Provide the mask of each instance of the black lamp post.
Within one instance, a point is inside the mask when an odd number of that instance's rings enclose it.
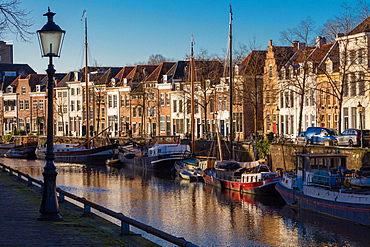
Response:
[[[363,130],[362,119],[363,107],[360,102],[358,102],[357,109],[359,113],[360,117],[360,124],[361,138],[360,136],[361,140],[360,140],[361,142],[361,148],[363,148]]]
[[[55,155],[53,151],[53,98],[54,78],[55,70],[52,61],[52,57],[59,57],[61,46],[63,42],[65,31],[55,24],[53,20],[54,13],[50,12],[50,8],[48,8],[48,12],[43,16],[47,16],[48,22],[44,25],[42,29],[37,31],[41,50],[42,57],[49,57],[49,62],[48,69],[46,70],[48,77],[48,103],[47,110],[48,108],[47,131],[47,147],[45,159],[46,163],[43,174],[44,180],[44,184],[42,194],[42,201],[40,209],[41,215],[36,219],[40,220],[49,221],[61,220],[62,218],[59,214],[59,207],[56,192],[56,179],[57,175],[56,168],[53,162]]]

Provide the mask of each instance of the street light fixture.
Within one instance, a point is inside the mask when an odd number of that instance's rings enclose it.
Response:
[[[363,148],[363,130],[362,119],[363,107],[360,102],[358,102],[357,109],[359,113],[360,117],[360,124],[361,138],[360,136],[361,140],[361,148]]]
[[[52,57],[59,57],[65,31],[55,24],[53,20],[54,13],[50,12],[50,8],[48,8],[48,12],[43,15],[48,17],[48,22],[41,28],[43,29],[37,31],[41,52],[42,57],[49,57],[49,62],[48,69],[46,70],[48,77],[48,103],[47,110],[48,108],[47,131],[47,147],[45,159],[46,163],[43,174],[44,180],[42,195],[42,201],[40,209],[41,215],[36,219],[46,221],[51,221],[62,220],[62,218],[59,214],[59,207],[56,192],[56,179],[57,175],[56,168],[53,162],[55,155],[53,151],[53,94],[55,70],[52,61]]]

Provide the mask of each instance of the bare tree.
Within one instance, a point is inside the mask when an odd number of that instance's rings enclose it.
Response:
[[[8,32],[16,34],[17,39],[19,38],[23,41],[29,41],[33,33],[28,30],[35,22],[30,18],[28,16],[30,12],[26,10],[20,8],[21,0],[9,0],[7,1],[1,1],[0,6],[0,13],[1,11],[0,20],[0,37],[4,37]]]
[[[290,45],[296,41],[302,42],[308,44],[306,45],[310,45],[314,44],[316,36],[317,36],[316,25],[314,21],[309,17],[307,17],[306,20],[302,20],[296,27],[290,28],[287,29],[280,32],[281,39],[280,37],[280,39],[282,43],[286,43],[287,41]]]
[[[166,59],[163,55],[159,54],[153,54],[149,57],[147,65],[157,65],[161,64],[161,63],[166,61]]]
[[[296,53],[292,58],[285,66],[285,67],[280,85],[281,90],[281,94],[283,94],[285,101],[289,103],[289,107],[293,107],[294,95],[298,96],[299,107],[298,126],[297,133],[301,132],[302,126],[304,100],[306,93],[307,95],[312,87],[311,84],[312,83],[310,74],[313,70],[313,66],[316,61],[312,61],[310,55],[313,49],[306,49],[306,45],[312,43],[313,35],[316,35],[316,31],[315,22],[309,16],[307,19],[302,21],[295,27],[281,32],[281,39],[293,43]],[[299,38],[303,43],[297,41]],[[290,91],[290,96],[286,95]]]

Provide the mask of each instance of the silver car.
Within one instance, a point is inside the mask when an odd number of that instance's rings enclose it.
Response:
[[[336,138],[337,140],[337,144],[343,146],[350,146],[348,147],[357,146],[361,146],[361,130],[357,129],[348,129],[344,131]],[[363,147],[368,147],[370,142],[370,130],[362,130],[363,135],[362,138],[363,143]]]

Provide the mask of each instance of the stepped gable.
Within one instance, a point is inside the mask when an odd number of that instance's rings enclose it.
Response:
[[[144,80],[147,81],[154,81],[159,83],[163,83],[163,75],[164,75],[173,67],[175,63],[173,62],[163,62]]]
[[[357,33],[370,32],[370,16],[365,19],[359,24],[354,28],[346,34],[347,36],[357,34]]]

